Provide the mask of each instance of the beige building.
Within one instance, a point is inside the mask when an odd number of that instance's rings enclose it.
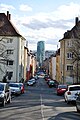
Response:
[[[61,82],[61,77],[60,64],[60,47],[56,52],[56,79],[60,84]]]
[[[76,45],[77,39],[78,41],[79,42],[80,40],[79,41],[80,37],[80,20],[79,22],[78,18],[76,18],[75,26],[69,31],[65,32],[63,39],[59,40],[60,44],[60,63],[61,79],[62,83],[65,83],[70,84],[79,82],[79,78],[80,74],[79,70],[80,68],[79,63],[79,59],[78,59],[80,52],[79,54],[80,50],[79,49],[80,47],[78,47],[79,45],[80,43],[78,43],[78,45],[77,47]],[[78,53],[78,57],[76,57],[76,56]],[[77,58],[78,60],[78,65],[77,62]],[[78,50],[79,52],[76,51]],[[75,60],[75,56],[76,58]]]
[[[54,80],[56,80],[56,56],[55,55],[51,55],[49,58],[49,76]]]

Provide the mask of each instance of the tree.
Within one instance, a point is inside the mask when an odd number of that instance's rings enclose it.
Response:
[[[3,73],[4,74],[3,79],[2,81],[5,82],[3,81],[7,82],[6,76],[7,77],[10,79],[12,76],[11,76],[5,72],[7,72],[7,70],[6,68],[4,72],[3,66],[6,66],[7,65],[7,61],[11,60],[11,58],[10,58],[8,53],[7,55],[7,39],[10,39],[7,37],[2,37],[0,40],[0,69],[1,73]],[[9,75],[9,76],[8,77],[8,75]]]
[[[72,46],[71,51],[73,55],[73,59],[74,69],[74,74],[76,75],[76,79],[77,83],[79,83],[80,71],[80,40],[79,35],[78,37],[73,39],[72,42]]]

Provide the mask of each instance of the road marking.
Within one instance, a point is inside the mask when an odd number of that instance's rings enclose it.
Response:
[[[40,95],[40,99],[41,103],[41,111],[42,119],[44,120],[44,116],[43,109],[42,97],[41,93]]]

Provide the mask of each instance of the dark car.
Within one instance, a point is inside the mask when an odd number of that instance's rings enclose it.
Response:
[[[67,89],[67,85],[63,84],[59,84],[61,85],[58,85],[57,90],[57,95],[64,95],[64,93],[65,93]]]
[[[80,114],[80,93],[76,96],[78,96],[76,100],[76,106],[77,112],[79,112]]]
[[[5,106],[5,103],[10,103],[11,101],[11,93],[8,83],[0,83],[0,104],[3,106]]]
[[[49,78],[50,79],[49,75],[45,75],[45,77],[44,78],[46,82]]]
[[[59,83],[55,80],[50,79],[52,80],[50,80],[49,78],[48,83],[49,87],[57,87]]]
[[[49,87],[54,87],[55,85],[55,81],[51,80],[50,79],[48,83]]]

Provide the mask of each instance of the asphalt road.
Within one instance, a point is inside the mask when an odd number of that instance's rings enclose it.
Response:
[[[54,88],[49,88],[44,79],[40,78],[34,86],[28,86],[28,88],[25,84],[25,93],[19,96],[12,98],[12,100],[11,104],[6,104],[6,106],[4,107],[0,107],[0,120],[80,120],[80,114],[76,112],[76,108],[74,104],[67,105],[64,101],[64,97],[62,96],[57,96],[56,93],[56,89]]]

